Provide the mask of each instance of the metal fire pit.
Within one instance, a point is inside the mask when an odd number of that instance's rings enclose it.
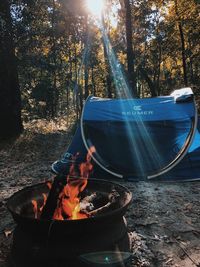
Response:
[[[113,188],[118,192],[120,196],[115,205],[104,213],[90,218],[78,220],[63,220],[65,221],[35,219],[31,201],[35,199],[38,203],[42,202],[42,193],[48,194],[49,188],[46,183],[42,183],[27,187],[16,193],[8,200],[7,206],[17,224],[13,237],[12,257],[16,266],[32,266],[31,263],[43,266],[57,266],[58,262],[63,266],[85,266],[79,262],[79,258],[82,254],[103,251],[129,251],[130,247],[126,224],[123,217],[132,198],[132,194],[128,189],[121,185],[103,180],[89,179],[84,194],[96,192],[100,192],[106,195],[110,193]],[[56,265],[50,265],[54,263]]]

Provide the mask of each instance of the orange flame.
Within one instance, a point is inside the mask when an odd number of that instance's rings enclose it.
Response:
[[[46,203],[47,199],[47,195],[45,193],[41,194],[43,195],[43,203],[39,210],[40,210],[41,213]]]
[[[33,199],[31,202],[33,206],[33,210],[35,219],[39,218],[40,215],[46,203],[47,199],[47,195],[44,193],[42,194],[43,198],[43,202],[41,206],[42,207],[38,207],[38,205],[37,201]]]
[[[95,152],[95,148],[91,147],[88,153],[86,158],[86,162],[81,163],[78,172],[74,165],[76,164],[72,164],[70,168],[69,174],[67,177],[67,183],[62,192],[60,193],[57,207],[54,213],[53,219],[60,220],[64,220],[65,218],[69,220],[83,219],[88,217],[88,215],[80,212],[80,201],[79,194],[84,190],[87,185],[87,180],[93,168],[93,166],[91,162],[91,155]],[[77,177],[79,176],[80,178]]]
[[[34,217],[37,219],[41,213],[46,203],[47,199],[47,195],[44,193],[42,194],[43,198],[43,203],[39,209],[37,201],[33,199],[31,202],[33,206]],[[46,184],[49,189],[51,189],[52,185],[52,184],[49,180]]]
[[[48,182],[46,182],[47,187],[50,189],[52,188],[52,184],[49,180]]]
[[[30,201],[32,202],[34,214],[35,219],[37,219],[38,215],[38,208],[37,201],[35,200]]]

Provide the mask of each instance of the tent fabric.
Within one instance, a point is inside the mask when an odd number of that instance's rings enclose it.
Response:
[[[192,92],[190,88],[183,89],[174,91],[170,96],[141,99],[105,99],[94,97],[90,97],[86,102],[82,115],[81,126],[79,125],[72,141],[68,149],[67,153],[75,155],[77,163],[85,161],[88,147],[94,146],[96,150],[94,161],[94,170],[92,176],[96,178],[113,179],[111,173],[120,173],[119,177],[129,180],[142,180],[147,179],[148,175],[156,172],[174,160],[180,153],[180,151],[184,151],[184,156],[176,166],[169,171],[161,173],[156,179],[168,181],[191,180],[199,179],[200,168],[199,164],[200,158],[200,118],[198,121],[197,129],[195,124],[196,116],[196,110]],[[111,170],[109,174],[106,170]]]
[[[192,144],[187,153],[180,163],[173,169],[170,172],[159,178],[157,179],[163,180],[167,180],[174,181],[172,180],[179,181],[186,181],[199,180],[200,178],[200,118],[198,118],[198,123],[194,139]]]
[[[191,129],[195,131],[196,110],[192,91],[188,88],[174,91],[172,95],[163,97],[140,99],[104,99],[95,97],[91,97],[87,100],[83,110],[81,123],[82,135],[83,140],[86,147],[94,146],[97,152],[93,154],[94,160],[103,168],[119,177],[140,176],[154,177],[162,174],[172,168],[183,156],[187,151],[192,139]]]
[[[92,97],[87,101],[83,119],[86,121],[119,121],[147,121],[151,121],[176,120],[181,120],[186,119],[194,115],[192,106],[190,102],[183,103],[179,103],[175,102],[174,97],[168,96],[170,97],[162,97],[142,99],[114,99],[105,99],[94,97]]]
[[[172,170],[162,176],[157,178],[157,180],[166,181],[191,181],[200,179],[200,117],[198,120],[198,127],[197,127],[194,140],[188,152],[181,162]],[[78,125],[77,129],[71,143],[68,148],[67,152],[73,155],[79,154],[78,158],[78,162],[83,162],[86,160],[87,150],[83,142],[81,132],[80,125]],[[117,179],[115,177],[101,169],[98,165],[93,162],[94,170],[91,176],[98,179]],[[127,177],[127,180],[132,181],[146,180],[146,177],[137,176]]]

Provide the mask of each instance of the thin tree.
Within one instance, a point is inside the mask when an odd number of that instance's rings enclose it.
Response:
[[[103,46],[104,58],[106,70],[106,91],[108,98],[112,98],[112,91],[111,87],[112,83],[111,78],[112,77],[111,70],[109,63],[109,59],[108,61],[110,50],[109,52],[109,47],[106,46],[105,41],[103,41]],[[106,30],[105,17],[103,12],[101,18],[101,19],[103,27],[103,31],[105,32]]]
[[[85,63],[84,61],[85,65],[84,72],[84,77],[85,85],[84,83],[85,91],[84,97],[86,100],[89,94],[88,84],[89,76],[89,55],[90,50],[89,45],[90,45],[89,43],[90,35],[88,21],[88,17],[86,14],[85,18],[84,23],[85,21],[85,33],[84,48],[86,52],[85,59]]]
[[[126,38],[127,48],[126,52],[127,56],[127,63],[129,79],[129,82],[132,89],[133,96],[136,97],[137,97],[136,80],[135,76],[135,72],[134,67],[135,69],[134,62],[133,44],[132,37],[132,16],[130,0],[124,0],[125,12],[125,18],[126,34]]]
[[[183,73],[184,85],[187,86],[188,86],[187,72],[186,61],[186,54],[185,50],[186,52],[185,45],[185,39],[183,29],[182,22],[178,9],[178,5],[177,0],[174,0],[175,6],[175,12],[177,17],[178,23],[179,32],[180,36],[181,46],[182,59]]]

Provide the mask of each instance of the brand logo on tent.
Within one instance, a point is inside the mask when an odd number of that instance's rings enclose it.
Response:
[[[142,115],[146,116],[155,114],[154,113],[154,111],[152,110],[142,110],[142,106],[140,105],[136,105],[138,106],[133,106],[133,110],[129,111],[124,111],[123,110],[122,115],[129,116]]]
[[[142,107],[140,106],[133,106],[134,111],[141,111],[142,109]]]

